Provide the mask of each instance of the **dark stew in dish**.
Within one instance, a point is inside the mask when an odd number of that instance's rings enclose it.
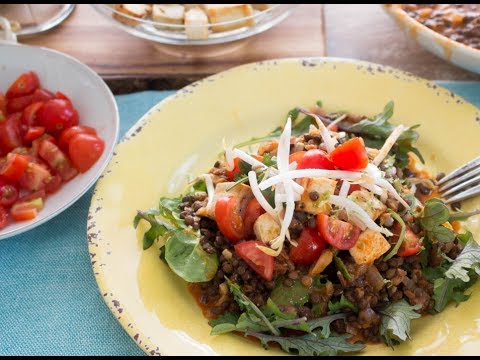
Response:
[[[480,4],[403,4],[402,7],[407,13],[411,17],[433,30],[449,38],[454,41],[460,42],[473,48],[480,49]]]

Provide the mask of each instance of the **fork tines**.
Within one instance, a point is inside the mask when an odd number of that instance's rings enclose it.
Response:
[[[439,186],[438,191],[443,197],[447,197],[446,204],[461,201],[480,194],[480,156],[454,170],[450,173],[438,181],[437,184]]]

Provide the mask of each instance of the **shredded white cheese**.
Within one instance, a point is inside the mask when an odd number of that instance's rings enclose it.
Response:
[[[249,183],[253,194],[259,203],[265,211],[275,219],[278,219],[278,215],[277,213],[271,206],[265,198],[259,188],[255,171],[251,170],[248,174]]]
[[[225,156],[227,168],[228,171],[232,171],[234,167],[234,163],[233,152],[231,148],[226,148],[225,151]]]
[[[232,153],[237,157],[254,167],[261,169],[263,169],[267,168],[267,166],[261,162],[245,152],[239,149],[235,148]]]
[[[200,176],[205,179],[205,180],[208,199],[206,207],[207,211],[209,210],[212,205],[214,196],[214,187],[213,183],[212,176],[211,174],[204,174]]]
[[[344,114],[342,115],[337,118],[327,126],[327,129],[331,130],[333,126],[339,123],[344,120],[347,116],[347,114]]]
[[[386,140],[384,144],[377,155],[374,159],[373,164],[377,166],[381,163],[388,154],[391,149],[395,143],[401,135],[408,128],[403,125],[398,125],[392,132],[388,138]]]
[[[356,217],[360,221],[368,228],[375,231],[380,232],[390,237],[392,234],[389,230],[378,225],[372,220],[366,211],[353,201],[347,198],[343,198],[335,195],[330,195],[329,202],[338,207],[344,208],[348,214]]]
[[[328,153],[332,152],[334,150],[336,143],[337,145],[337,140],[331,136],[330,132],[321,120],[317,115],[312,113],[308,113],[308,115],[312,116],[316,121],[317,124],[320,131],[320,134],[325,144]]]
[[[342,184],[339,193],[339,197],[345,198],[349,195],[348,194],[350,187],[350,183],[348,181],[344,180],[343,179]]]
[[[391,184],[385,179],[376,179],[375,183],[386,190],[407,209],[411,209],[408,203],[399,195],[395,189],[392,184]]]

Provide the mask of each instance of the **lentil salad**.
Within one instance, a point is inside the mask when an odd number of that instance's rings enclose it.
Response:
[[[158,208],[139,212],[134,222],[147,221],[151,226],[144,236],[144,250],[155,244],[160,250],[160,258],[186,282],[212,327],[212,335],[237,332],[259,340],[265,348],[274,343],[289,353],[303,355],[329,355],[360,351],[366,343],[383,341],[390,346],[409,339],[410,321],[423,315],[441,312],[450,301],[458,303],[468,299],[464,292],[476,280],[480,259],[480,249],[469,231],[460,233],[459,221],[473,214],[452,211],[436,196],[436,179],[421,168],[422,156],[414,146],[418,136],[413,127],[389,124],[393,111],[393,102],[388,103],[382,112],[373,118],[347,113],[327,113],[319,102],[309,110],[296,108],[289,112],[285,126],[277,128],[265,137],[252,139],[227,150],[210,170],[193,181],[186,194],[177,198],[162,198]]]

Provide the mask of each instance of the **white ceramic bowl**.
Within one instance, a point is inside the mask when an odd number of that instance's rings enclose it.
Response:
[[[69,97],[78,111],[80,118],[80,124],[95,127],[99,135],[105,142],[105,149],[100,159],[87,172],[78,175],[73,179],[63,185],[58,191],[47,198],[45,206],[33,220],[21,222],[10,222],[4,229],[0,230],[0,239],[6,238],[34,228],[52,218],[70,206],[92,186],[102,173],[111,158],[118,135],[119,123],[119,116],[115,100],[110,90],[101,78],[91,69],[77,60],[67,55],[44,48],[4,43],[0,42],[0,91],[5,92],[7,88],[20,74],[29,70],[35,71],[39,77],[41,86],[51,91],[61,91]]]
[[[427,50],[447,61],[453,64],[476,73],[480,73],[480,50],[467,46],[459,42],[454,41],[427,27],[411,17],[401,8],[401,4],[384,4],[383,7],[387,12],[408,35],[414,39]]]

